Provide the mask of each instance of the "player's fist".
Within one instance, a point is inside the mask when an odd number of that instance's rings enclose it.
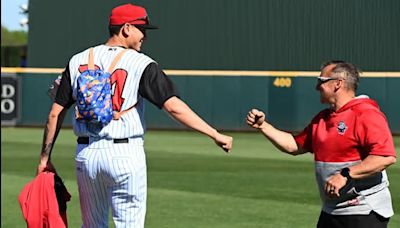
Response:
[[[229,153],[232,148],[233,140],[234,139],[230,136],[226,136],[228,135],[221,134],[217,132],[217,133],[214,139],[215,143],[220,147],[226,152]]]
[[[265,119],[265,115],[263,112],[256,109],[252,109],[247,115],[246,120],[247,124],[252,127],[255,128],[260,128],[260,126],[264,123]]]
[[[51,172],[56,173],[56,171],[53,165],[50,161],[46,162],[40,162],[37,169],[37,175],[41,173],[42,172],[48,171]]]

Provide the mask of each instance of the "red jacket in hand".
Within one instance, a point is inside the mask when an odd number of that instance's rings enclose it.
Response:
[[[53,173],[49,172],[42,172],[32,181],[25,185],[19,196],[19,201],[23,215],[29,228],[60,228],[67,227],[66,202],[70,200],[70,195],[59,177]]]

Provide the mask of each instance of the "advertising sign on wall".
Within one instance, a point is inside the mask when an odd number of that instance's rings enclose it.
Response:
[[[19,97],[19,87],[20,89],[19,81],[16,74],[3,73],[1,75],[1,125],[6,126],[15,125],[19,116],[20,106]]]

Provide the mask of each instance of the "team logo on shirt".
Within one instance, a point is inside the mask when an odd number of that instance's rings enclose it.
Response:
[[[344,135],[344,134],[347,129],[348,128],[344,122],[345,121],[340,121],[338,124],[337,128],[338,132],[340,135]]]

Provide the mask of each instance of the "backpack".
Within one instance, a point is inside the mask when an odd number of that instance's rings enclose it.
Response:
[[[94,63],[93,48],[89,48],[89,54],[88,69],[85,70],[77,77],[76,120],[83,121],[97,125],[106,126],[113,118],[111,88],[110,77],[115,66],[127,49],[120,52],[115,58],[107,71],[100,69],[95,69]]]

